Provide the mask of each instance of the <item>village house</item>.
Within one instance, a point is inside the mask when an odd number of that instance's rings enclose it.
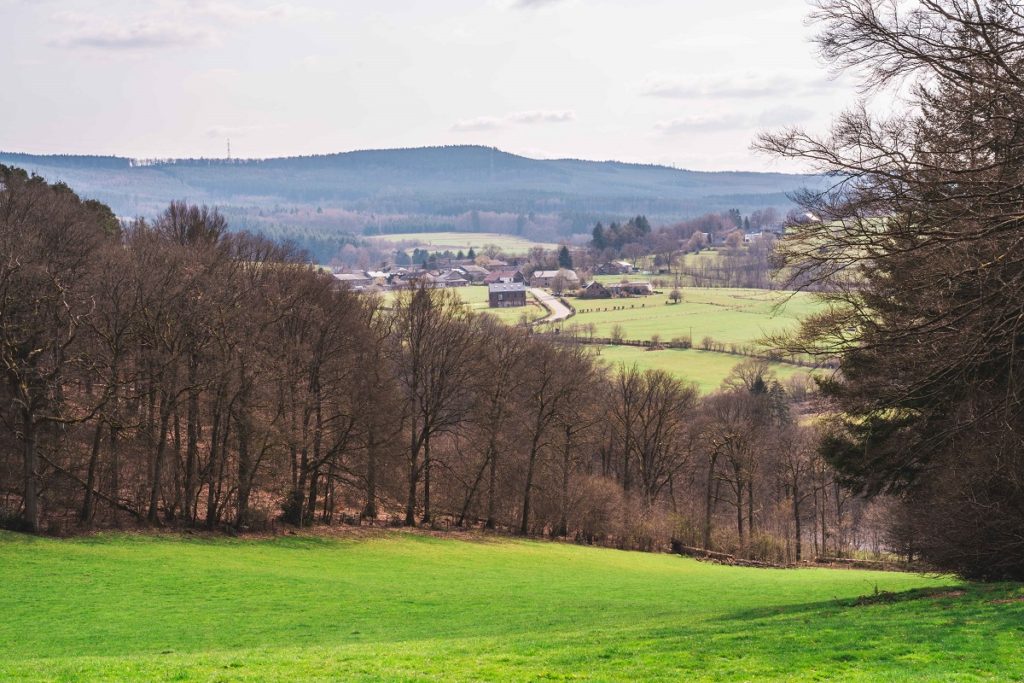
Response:
[[[510,266],[506,261],[485,257],[478,259],[478,264],[490,271],[506,269]]]
[[[525,283],[525,277],[520,270],[498,270],[489,273],[482,282],[488,285],[501,282],[514,282]]]
[[[491,273],[487,269],[477,265],[470,264],[459,267],[465,274],[466,279],[473,283],[479,283],[484,282],[485,278]]]
[[[602,275],[620,275],[631,274],[636,271],[630,262],[622,261],[610,261],[599,265],[595,270],[595,274]]]
[[[437,277],[435,282],[436,286],[447,287],[457,287],[468,286],[469,281],[459,269],[454,269],[443,273]]]
[[[526,286],[521,282],[497,282],[488,285],[489,301],[489,307],[494,308],[502,308],[526,306]]]
[[[630,281],[628,282],[613,283],[605,285],[612,296],[645,296],[653,294],[653,287],[651,283],[646,281]]]
[[[593,281],[584,285],[579,295],[579,298],[586,299],[606,299],[612,296],[610,291],[601,282]]]
[[[530,280],[530,284],[534,287],[551,288],[556,279],[561,275],[567,288],[573,289],[579,285],[579,279],[574,270],[568,269],[561,269],[559,270],[550,270],[538,271],[534,273]]]
[[[364,273],[334,273],[334,277],[336,281],[352,289],[359,290],[374,284],[373,279]]]

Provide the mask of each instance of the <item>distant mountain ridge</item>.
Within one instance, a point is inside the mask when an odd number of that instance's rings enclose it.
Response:
[[[482,146],[432,147],[353,151],[334,154],[243,160],[211,159],[139,160],[114,156],[40,155],[0,152],[0,163],[24,168],[52,181],[64,181],[83,196],[102,200],[121,216],[155,216],[172,198],[217,205],[231,218],[232,225],[284,237],[293,233],[364,234],[418,230],[493,231],[515,233],[550,242],[590,230],[595,220],[618,220],[645,213],[654,224],[667,223],[709,212],[736,208],[746,212],[770,206],[783,210],[791,206],[787,195],[803,187],[820,185],[820,177],[779,173],[690,171],[655,165],[569,159],[533,159]]]

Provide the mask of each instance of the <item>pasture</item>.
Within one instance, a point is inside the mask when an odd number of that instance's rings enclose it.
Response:
[[[370,239],[396,244],[405,243],[408,249],[419,248],[432,252],[450,250],[454,252],[461,250],[465,252],[472,248],[478,253],[482,253],[488,246],[493,245],[502,252],[512,255],[524,255],[533,247],[541,247],[550,250],[559,248],[557,244],[551,243],[535,242],[518,236],[497,233],[427,232],[423,233],[398,233],[371,237]]]
[[[489,308],[488,287],[480,285],[470,285],[470,286],[454,288],[450,291],[456,292],[472,311],[480,313],[487,313],[495,316],[507,324],[518,324],[522,322],[525,316],[526,321],[533,321],[546,317],[548,312],[528,291],[527,296],[527,306],[512,308]]]
[[[527,303],[526,307],[504,308],[489,308],[488,287],[481,285],[468,285],[470,286],[452,288],[448,291],[455,292],[466,305],[468,309],[475,313],[486,313],[494,316],[506,324],[515,325],[522,323],[524,319],[529,322],[541,319],[547,316],[548,312],[528,291],[527,298]],[[389,305],[396,295],[395,291],[388,291],[383,294],[385,303]]]
[[[668,300],[671,287],[662,287],[659,294],[641,297],[587,300],[569,299],[578,313],[570,322],[583,326],[593,325],[596,337],[610,337],[615,326],[621,326],[624,338],[634,340],[649,340],[656,334],[665,342],[678,337],[691,337],[696,348],[705,336],[727,344],[748,345],[756,343],[763,336],[795,329],[800,318],[817,310],[820,305],[810,294],[754,289],[720,288],[681,288],[682,301],[675,305]]]
[[[1024,678],[1024,591],[1019,585],[969,586],[947,577],[824,569],[758,569],[718,566],[676,556],[471,536],[468,542],[390,531],[358,539],[292,536],[261,540],[111,534],[63,541],[0,532],[0,610],[0,680],[494,680],[790,680],[897,681],[1007,680]]]
[[[720,388],[723,381],[735,366],[743,362],[745,357],[733,354],[695,349],[669,349],[649,350],[643,347],[619,345],[592,345],[597,358],[612,367],[637,365],[641,369],[659,369],[696,384],[702,393],[710,393]],[[769,363],[770,369],[781,382],[797,375],[811,373],[812,369],[784,363]]]

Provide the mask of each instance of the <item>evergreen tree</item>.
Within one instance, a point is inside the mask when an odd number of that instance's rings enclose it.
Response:
[[[569,269],[573,268],[573,264],[572,257],[566,245],[562,245],[559,250],[558,257],[558,261],[559,267]]]
[[[594,250],[601,250],[605,249],[607,245],[604,227],[600,221],[593,227],[591,245]]]

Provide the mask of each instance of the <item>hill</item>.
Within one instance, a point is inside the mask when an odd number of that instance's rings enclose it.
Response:
[[[813,176],[747,172],[698,172],[653,165],[569,159],[537,160],[478,145],[406,149],[370,150],[312,156],[248,160],[190,159],[143,161],[107,156],[33,155],[0,151],[0,164],[19,166],[54,181],[63,180],[85,197],[103,200],[121,216],[153,215],[174,198],[224,206],[234,225],[270,233],[334,232],[372,234],[429,230],[488,231],[517,234],[545,242],[588,231],[596,220],[618,220],[635,214],[646,214],[655,222],[669,222],[711,211],[790,206],[786,194],[821,181]]]
[[[473,536],[470,542],[393,532],[356,539],[292,536],[267,541],[112,535],[61,541],[0,533],[0,567],[7,590],[0,592],[1,678],[8,680],[532,680],[540,678],[598,680],[961,680],[1017,679],[1024,675],[1024,657],[1018,644],[1024,609],[1019,585],[976,586],[941,577],[849,570],[807,569],[775,570],[717,566],[675,556]]]

